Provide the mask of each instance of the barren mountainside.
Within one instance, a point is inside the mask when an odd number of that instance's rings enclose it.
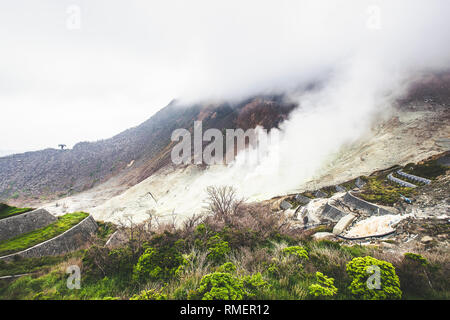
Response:
[[[204,104],[185,106],[174,101],[139,126],[127,130],[109,139],[93,142],[80,142],[69,150],[46,149],[41,151],[23,153],[0,158],[0,200],[15,203],[58,198],[89,189],[114,177],[118,178],[118,183],[131,186],[145,179],[170,161],[171,133],[178,128],[192,129],[194,121],[202,119],[204,130],[211,128],[250,128],[260,125],[268,129],[277,126],[295,106],[280,96],[263,96],[247,99],[238,103]]]
[[[80,142],[71,149],[67,150],[48,149],[0,157],[0,201],[20,205],[56,199],[91,189],[107,181],[119,189],[117,194],[146,179],[158,170],[170,164],[170,153],[175,142],[171,142],[171,134],[175,129],[186,128],[192,132],[194,121],[199,120],[203,121],[203,131],[209,128],[228,129],[238,128],[247,129],[259,125],[267,129],[277,127],[298,105],[283,95],[263,95],[245,99],[238,102],[207,103],[186,105],[173,101],[139,126],[127,130],[109,139],[92,142]],[[405,95],[399,100],[396,107],[400,110],[438,112],[441,124],[429,129],[438,130],[446,122],[450,100],[450,71],[423,76],[412,84]],[[427,132],[415,132],[421,135]]]

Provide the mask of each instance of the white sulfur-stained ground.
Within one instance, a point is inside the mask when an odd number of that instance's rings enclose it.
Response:
[[[352,238],[357,237],[363,237],[381,235],[391,232],[395,230],[394,226],[402,220],[410,216],[411,215],[384,215],[382,216],[375,216],[356,222],[349,230],[344,236]]]

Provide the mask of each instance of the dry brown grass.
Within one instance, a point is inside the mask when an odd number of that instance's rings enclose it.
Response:
[[[261,273],[265,271],[267,266],[270,262],[273,257],[269,252],[268,248],[259,248],[254,250],[244,247],[240,251],[232,252],[228,257],[228,261],[232,262],[236,266],[238,274],[245,274],[261,272]]]

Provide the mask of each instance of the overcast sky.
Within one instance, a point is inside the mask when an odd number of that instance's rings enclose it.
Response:
[[[77,142],[104,139],[143,122],[174,98],[180,98],[190,102],[198,99],[235,98],[264,91],[288,89],[343,65],[357,55],[399,68],[394,69],[422,68],[441,69],[449,64],[449,24],[450,0],[425,1],[417,0],[382,1],[252,0],[169,0],[161,1],[39,0],[1,1],[0,8],[0,150],[36,150],[64,143],[71,147]]]

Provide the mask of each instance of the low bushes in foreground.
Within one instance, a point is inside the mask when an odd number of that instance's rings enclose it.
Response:
[[[120,229],[128,235],[128,240],[119,247],[113,248],[104,247],[104,237],[94,242],[88,249],[77,252],[75,257],[68,255],[46,263],[45,268],[32,275],[13,280],[0,281],[0,299],[138,299],[153,300],[176,299],[405,299],[425,298],[448,299],[450,288],[448,277],[449,256],[447,252],[434,254],[418,252],[394,258],[377,247],[347,246],[332,241],[313,241],[307,232],[286,229],[283,218],[266,207],[245,206],[239,203],[239,210],[223,211],[216,218],[213,213],[207,217],[186,223],[180,228],[164,225],[150,229],[137,226]],[[67,288],[66,266],[75,264],[81,267],[81,290],[71,290]],[[367,287],[367,282],[377,285],[371,280],[378,267],[380,272],[380,289]],[[22,270],[27,264],[23,261],[12,261],[5,266],[10,270]],[[39,270],[39,263],[35,262],[33,270]]]

